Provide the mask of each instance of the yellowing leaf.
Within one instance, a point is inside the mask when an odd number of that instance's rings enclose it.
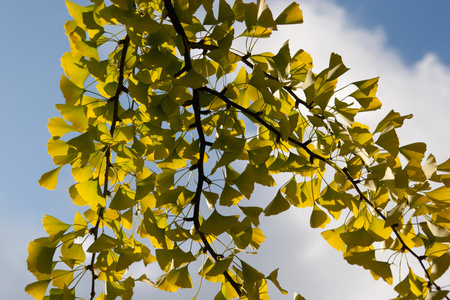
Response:
[[[266,278],[270,280],[271,280],[281,293],[284,295],[288,294],[288,292],[281,287],[279,283],[277,278],[278,274],[278,269],[277,269],[273,271],[272,271],[268,277]]]
[[[219,202],[221,204],[219,205],[230,206],[237,204],[243,197],[241,193],[227,184],[225,184],[225,185],[220,196]]]
[[[198,230],[201,232],[208,234],[212,234],[216,236],[217,236],[226,231],[230,229],[237,222],[238,218],[238,216],[223,216],[219,214],[215,209],[212,214],[205,220]]]
[[[61,168],[61,166],[60,166],[48,172],[44,173],[41,177],[38,182],[39,182],[40,186],[44,187],[49,190],[54,190],[56,186],[59,172]]]
[[[244,281],[244,284],[248,284],[251,285],[251,284],[260,280],[264,278],[264,275],[252,267],[248,264],[243,261],[241,262],[242,266],[242,269]]]
[[[60,88],[64,96],[67,105],[74,105],[84,93],[84,89],[83,89],[79,87],[68,79],[68,78],[63,75],[61,77],[60,84]]]
[[[111,201],[110,207],[111,209],[120,210],[124,210],[129,208],[133,206],[138,202],[134,201],[134,197],[135,193],[130,190],[125,186],[121,185],[116,192],[116,193]]]
[[[58,269],[53,271],[52,276],[52,285],[60,289],[63,289],[71,284],[73,280],[73,276],[74,272],[72,271]]]
[[[334,248],[339,251],[344,252],[345,252],[346,248],[346,245],[340,236],[341,234],[345,232],[345,225],[343,225],[338,228],[330,230],[325,231],[321,233],[322,237]]]
[[[276,19],[275,22],[278,24],[299,24],[303,23],[303,18],[302,11],[299,7],[299,3],[293,2],[291,4],[284,9]]]
[[[443,163],[438,165],[437,169],[440,171],[446,172],[450,172],[450,157],[448,160]]]
[[[263,209],[259,207],[245,207],[239,206],[239,208],[250,220],[255,226],[259,226],[259,216],[263,211]]]
[[[319,228],[317,227],[323,228],[331,221],[329,217],[318,205],[314,205],[313,211],[311,215],[310,222],[310,226],[313,228]]]
[[[282,195],[280,191],[279,190],[275,197],[264,210],[264,214],[267,216],[274,215],[278,214],[290,208],[290,204],[289,203]]]
[[[166,280],[176,286],[180,288],[192,288],[192,283],[188,270],[188,266],[186,266],[179,269],[171,270],[168,274],[167,272]]]
[[[397,135],[393,126],[390,126],[385,128],[376,142],[376,143],[385,149],[391,154],[395,157],[397,156],[399,149],[399,140]]]
[[[44,280],[35,282],[29,284],[25,287],[25,291],[35,299],[40,300],[44,299],[45,294],[48,286],[51,280]]]
[[[87,180],[89,181],[79,183],[75,185],[75,187],[79,195],[87,204],[91,206],[92,209],[96,210],[99,206],[104,207],[106,203],[106,199],[103,197],[97,180]]]
[[[427,147],[425,143],[415,143],[404,146],[403,146],[399,149],[401,154],[407,158],[409,160],[414,158],[415,159],[419,162],[421,162],[424,157],[424,153],[426,152],[427,148]]]
[[[377,217],[372,217],[372,221],[369,226],[368,231],[372,236],[377,241],[387,240],[390,236],[392,232],[392,228],[390,226],[386,226],[386,224],[384,220],[376,218]]]
[[[61,114],[64,118],[72,123],[72,127],[78,131],[82,132],[86,131],[89,125],[87,117],[85,112],[85,108],[81,106],[77,106],[62,104],[58,104],[54,106],[59,110]]]
[[[63,119],[58,117],[54,117],[54,118],[49,119],[49,122],[47,126],[50,133],[54,138],[59,138],[65,135],[66,133],[74,131],[74,128],[67,124]]]
[[[343,63],[342,61],[342,57],[336,53],[332,53],[330,57],[328,75],[327,81],[331,81],[335,79],[336,79],[349,70]]]
[[[53,242],[48,238],[39,238],[29,243],[28,250],[27,266],[29,271],[39,280],[48,279],[52,271],[53,267],[53,256],[56,249],[56,245],[58,241]]]
[[[425,193],[429,198],[435,201],[442,202],[449,202],[450,204],[450,188],[443,186],[442,186],[430,192]]]
[[[72,226],[61,221],[54,217],[47,215],[43,218],[43,226],[45,230],[49,236],[49,240],[52,241],[61,237],[61,236]]]
[[[105,234],[103,234],[98,237],[96,241],[93,242],[87,250],[87,252],[93,253],[97,252],[101,252],[107,250],[112,249],[116,247],[120,244],[119,240],[116,239]]]

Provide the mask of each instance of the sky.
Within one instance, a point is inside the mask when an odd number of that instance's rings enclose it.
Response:
[[[392,109],[403,114],[414,114],[414,118],[406,121],[399,133],[401,145],[424,140],[429,146],[429,150],[441,163],[450,156],[449,114],[450,110],[450,1],[402,1],[312,0],[300,2],[305,21],[303,25],[282,27],[269,42],[261,40],[260,50],[276,52],[286,40],[290,41],[291,54],[301,48],[313,55],[316,72],[326,67],[331,51],[342,55],[345,65],[351,69],[342,79],[342,85],[358,80],[380,76],[378,94],[384,108],[360,121],[374,125]],[[46,126],[48,119],[58,115],[54,105],[64,101],[59,89],[59,80],[63,71],[60,65],[60,56],[70,48],[62,26],[69,18],[63,1],[48,1],[24,0],[19,2],[0,0],[0,30],[2,41],[0,47],[0,77],[1,105],[0,132],[3,137],[0,149],[0,201],[2,208],[0,223],[0,266],[0,299],[31,299],[22,289],[35,278],[26,270],[27,245],[29,241],[45,235],[41,219],[47,213],[68,222],[72,220],[76,208],[72,203],[67,191],[72,179],[68,169],[62,171],[56,191],[48,191],[37,184],[40,175],[53,168],[51,159],[46,150],[46,143],[50,136]],[[272,289],[273,299],[293,299],[293,292],[301,293],[306,299],[387,299],[395,297],[392,287],[381,281],[374,281],[367,270],[346,264],[340,253],[330,247],[320,236],[321,230],[308,229],[310,211],[291,208],[287,213],[262,220],[262,229],[267,237],[258,256],[250,257],[250,262],[267,274],[278,267],[281,286],[290,292],[288,296],[283,296]],[[153,295],[171,299],[180,299],[178,294],[161,294],[144,285],[138,287],[136,300]],[[275,15],[290,2],[267,0]],[[209,288],[203,287],[199,299],[210,299]],[[185,292],[186,299],[193,298],[195,290]],[[267,195],[267,191],[260,189],[259,196]],[[445,280],[450,284],[450,274]]]

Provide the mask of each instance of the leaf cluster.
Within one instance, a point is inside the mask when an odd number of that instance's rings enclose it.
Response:
[[[422,142],[401,146],[396,131],[410,117],[392,111],[373,129],[354,120],[356,116],[379,109],[382,103],[376,96],[378,78],[361,80],[338,89],[338,80],[349,70],[338,54],[332,53],[327,68],[315,73],[311,56],[302,49],[292,54],[287,41],[277,53],[253,53],[255,42],[271,36],[278,26],[303,23],[302,11],[294,1],[275,18],[264,0],[253,3],[201,0],[113,0],[109,3],[99,0],[91,0],[92,5],[82,6],[66,0],[72,18],[65,26],[71,49],[61,57],[64,72],[59,83],[65,102],[56,106],[61,116],[49,120],[48,128],[52,136],[47,145],[56,168],[42,175],[39,184],[49,189],[55,189],[60,168],[70,167],[75,182],[69,189],[71,200],[79,207],[72,224],[50,216],[44,216],[43,224],[48,236],[29,242],[27,265],[38,281],[28,285],[25,290],[36,299],[74,299],[87,291],[77,283],[90,276],[90,299],[131,299],[136,281],[170,292],[193,287],[192,278],[194,262],[202,262],[197,275],[220,286],[214,299],[269,299],[267,284],[272,284],[283,294],[287,294],[278,281],[278,268],[267,276],[245,262],[245,256],[258,250],[266,237],[259,227],[262,217],[280,214],[292,206],[311,209],[311,228],[324,228],[332,219],[340,221],[340,227],[324,230],[321,235],[349,262],[369,270],[375,280],[381,278],[389,284],[394,284],[393,268],[407,264],[407,273],[394,287],[399,299],[448,299],[447,292],[438,282],[450,265],[450,159],[439,165],[432,154],[425,159],[426,145]],[[155,279],[145,273],[136,278],[126,273],[132,266],[157,264],[163,274]],[[252,199],[259,186],[271,187],[277,191],[273,199]]]

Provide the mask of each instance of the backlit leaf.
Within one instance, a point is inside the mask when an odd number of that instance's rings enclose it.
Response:
[[[275,197],[264,210],[264,214],[267,216],[274,215],[278,214],[290,208],[290,204],[289,203],[282,195],[280,191],[279,190]]]
[[[101,234],[97,239],[97,240],[92,243],[87,250],[87,252],[93,253],[97,252],[101,252],[107,250],[112,249],[118,246],[120,242],[116,239],[105,234]]]
[[[299,7],[299,3],[293,2],[291,4],[284,9],[276,19],[275,22],[278,24],[299,24],[303,23],[303,18],[302,11]]]
[[[61,168],[62,167],[58,167],[48,172],[44,173],[41,177],[38,182],[39,182],[40,186],[42,186],[49,190],[54,190],[56,186],[59,172]]]
[[[217,236],[226,231],[230,229],[237,222],[238,218],[238,216],[225,216],[221,215],[216,211],[218,210],[214,210],[212,214],[206,219],[200,227],[199,230],[200,231],[207,234],[212,234]]]
[[[61,237],[61,236],[72,226],[61,221],[54,217],[47,215],[43,218],[43,226],[45,230],[49,236],[49,240],[52,241]]]
[[[24,290],[35,299],[40,300],[44,299],[45,294],[48,286],[51,280],[43,280],[41,281],[37,281],[27,285]]]

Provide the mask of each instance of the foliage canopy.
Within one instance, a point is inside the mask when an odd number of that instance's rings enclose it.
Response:
[[[399,299],[449,299],[440,280],[450,265],[450,159],[439,165],[432,154],[425,158],[426,145],[422,142],[401,146],[396,131],[411,115],[403,116],[392,110],[373,130],[355,120],[356,116],[379,109],[382,103],[376,96],[378,78],[357,81],[337,90],[338,79],[349,70],[338,54],[332,53],[327,68],[315,73],[311,56],[302,49],[292,54],[288,43],[283,44],[277,53],[252,53],[258,39],[269,38],[279,25],[303,23],[302,11],[295,1],[275,17],[264,0],[252,4],[237,0],[231,5],[224,0],[111,0],[91,0],[92,5],[84,6],[65,0],[72,18],[65,26],[71,49],[61,57],[64,72],[59,83],[65,102],[55,106],[62,116],[49,119],[48,128],[52,136],[47,145],[56,168],[42,175],[39,184],[54,190],[61,167],[70,166],[75,183],[69,189],[70,198],[80,209],[69,224],[51,216],[44,216],[43,225],[48,236],[29,242],[27,265],[38,281],[28,285],[25,290],[36,299],[71,299],[89,294],[91,299],[131,299],[136,281],[170,292],[192,287],[192,262],[203,262],[197,276],[218,284],[218,292],[214,299],[268,299],[267,285],[272,284],[283,294],[287,294],[277,279],[278,270],[264,275],[245,261],[245,256],[261,247],[265,237],[259,226],[263,216],[280,214],[293,206],[311,209],[310,226],[323,229],[333,218],[343,225],[322,232],[322,236],[335,249],[342,252],[345,260],[369,270],[374,279],[394,283],[392,269],[405,260],[408,265],[407,273],[394,287]],[[163,273],[157,278],[144,273],[138,279],[125,272],[137,264],[157,264]],[[263,200],[249,200],[260,185],[277,189],[276,195],[268,204]],[[90,277],[90,289],[78,285],[82,277]],[[379,257],[381,250],[393,253],[388,260]]]

